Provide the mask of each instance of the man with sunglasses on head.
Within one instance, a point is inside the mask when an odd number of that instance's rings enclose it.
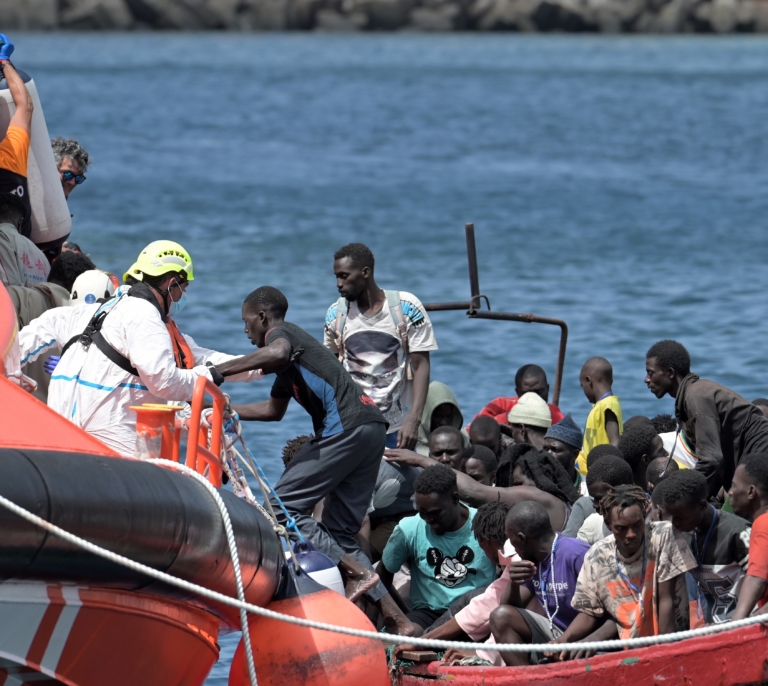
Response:
[[[0,33],[0,76],[5,82],[5,87],[9,90],[15,106],[15,110],[4,136],[0,142],[0,282],[12,286],[32,287],[46,282],[50,269],[48,262],[43,253],[30,241],[31,227],[31,208],[28,191],[27,176],[33,103],[25,84],[10,62],[14,46],[8,37]]]
[[[87,151],[75,140],[58,137],[51,140],[54,157],[59,173],[64,194],[67,199],[75,186],[80,185],[87,179],[85,175],[90,163],[90,157]]]
[[[225,380],[211,365],[224,363],[237,357],[199,347],[191,337],[181,334],[173,319],[186,305],[188,284],[194,279],[193,262],[188,252],[178,243],[162,240],[149,244],[124,276],[124,281],[131,285],[130,289],[102,304],[86,305],[80,308],[59,308],[65,312],[51,317],[48,328],[37,326],[40,331],[32,337],[25,337],[23,346],[30,360],[54,346],[62,348],[61,358],[52,373],[47,405],[122,455],[134,456],[136,442],[136,414],[129,408],[141,404],[191,400],[197,379],[204,376],[219,385]],[[228,377],[230,381],[249,381],[262,378],[259,370]],[[35,331],[36,321],[29,325]]]

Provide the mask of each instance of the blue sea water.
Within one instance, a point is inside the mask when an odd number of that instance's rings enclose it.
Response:
[[[16,36],[15,62],[36,79],[51,135],[78,138],[94,157],[87,182],[71,195],[75,239],[101,267],[122,274],[147,242],[164,237],[180,241],[195,258],[195,280],[179,325],[202,345],[234,353],[248,352],[239,309],[246,293],[263,284],[278,286],[290,299],[289,319],[321,337],[325,310],[336,298],[331,254],[344,243],[362,240],[375,251],[379,285],[413,292],[425,302],[467,299],[469,293],[463,224],[476,223],[481,287],[495,308],[566,319],[570,329],[561,406],[583,424],[590,407],[577,383],[580,366],[589,356],[604,355],[614,364],[615,390],[627,416],[673,411],[671,399],[656,400],[643,385],[645,350],[658,339],[675,337],[689,347],[696,372],[731,386],[749,398],[768,395],[764,346],[768,331],[765,313],[768,195],[765,124],[768,113],[768,40],[761,38],[629,38],[497,35],[410,35],[61,34]],[[432,316],[440,351],[432,354],[432,376],[452,386],[468,420],[491,398],[512,393],[516,367],[534,361],[554,375],[559,330],[545,326],[467,320],[459,311]],[[281,444],[312,427],[300,407],[292,407],[283,423],[247,427],[247,441],[271,478],[279,477]],[[206,684],[224,685],[238,635],[222,638],[222,657]],[[266,399],[270,383],[232,387],[236,401]]]

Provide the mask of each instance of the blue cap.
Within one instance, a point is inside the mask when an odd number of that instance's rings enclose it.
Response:
[[[546,438],[552,438],[558,440],[571,446],[581,448],[583,444],[583,434],[572,418],[569,412],[561,421],[549,427],[545,435]]]

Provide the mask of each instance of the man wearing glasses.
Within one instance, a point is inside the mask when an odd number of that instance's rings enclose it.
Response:
[[[74,187],[83,183],[86,179],[85,173],[90,163],[90,157],[87,151],[76,140],[57,137],[51,141],[53,151],[65,196],[67,200]]]

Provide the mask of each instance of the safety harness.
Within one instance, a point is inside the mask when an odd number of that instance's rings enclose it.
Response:
[[[122,296],[113,298],[105,303],[95,313],[82,333],[74,336],[66,343],[61,352],[61,358],[75,342],[80,342],[87,351],[92,343],[112,362],[126,372],[135,376],[139,376],[138,370],[133,366],[128,358],[108,343],[101,333],[104,320]],[[178,368],[189,369],[194,368],[194,357],[188,344],[175,323],[170,318],[166,318],[165,324],[172,342],[175,361]]]
[[[400,305],[401,297],[399,291],[384,290],[386,300],[402,346],[404,352],[406,375],[407,380],[412,380],[412,371],[409,356],[409,349],[406,322]],[[334,336],[338,351],[338,359],[343,365],[346,361],[346,352],[343,340],[343,333],[349,309],[349,303],[346,298],[340,297],[337,301],[337,311],[334,332]]]

